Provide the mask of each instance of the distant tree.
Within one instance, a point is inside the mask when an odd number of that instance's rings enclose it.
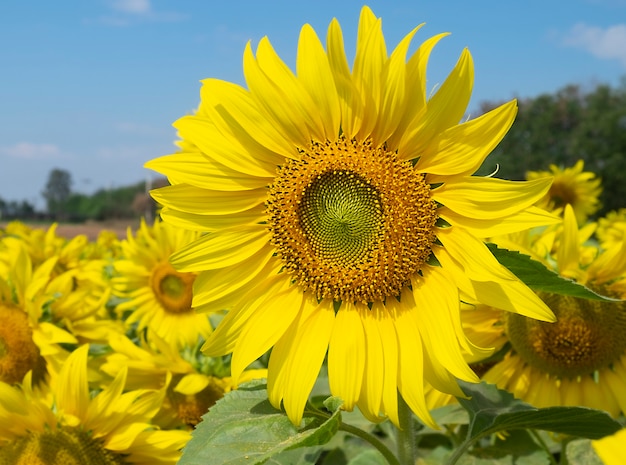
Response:
[[[71,174],[66,170],[55,168],[49,173],[48,180],[42,193],[47,203],[47,207],[48,213],[52,215],[56,220],[66,220],[69,215],[67,208],[67,202],[71,194],[72,181]]]

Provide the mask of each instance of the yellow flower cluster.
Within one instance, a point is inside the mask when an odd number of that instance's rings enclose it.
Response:
[[[68,463],[112,464],[173,464],[177,462],[193,427],[216,401],[232,388],[228,363],[221,359],[202,356],[198,349],[212,330],[208,316],[195,313],[191,305],[194,274],[176,272],[168,262],[168,256],[197,237],[156,221],[152,227],[142,222],[137,231],[128,230],[128,238],[120,240],[111,232],[103,230],[97,240],[90,242],[84,234],[68,239],[56,234],[56,224],[45,230],[30,227],[18,222],[10,223],[0,233],[0,463],[39,463],[49,465]],[[265,370],[245,372],[249,378],[265,376]]]

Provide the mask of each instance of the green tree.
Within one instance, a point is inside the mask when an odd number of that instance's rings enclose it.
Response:
[[[66,220],[69,215],[67,208],[67,202],[72,192],[71,190],[72,182],[71,174],[66,170],[55,168],[49,173],[48,180],[42,193],[47,203],[47,211],[57,220]]]

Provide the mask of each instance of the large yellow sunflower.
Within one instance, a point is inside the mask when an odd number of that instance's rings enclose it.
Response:
[[[538,206],[551,210],[557,210],[562,212],[563,208],[568,204],[572,206],[579,224],[584,224],[590,216],[600,209],[601,205],[599,198],[602,191],[601,181],[594,172],[584,171],[584,160],[578,160],[574,166],[563,168],[553,164],[549,165],[549,171],[529,171],[526,177],[529,181],[545,177],[553,177],[553,182],[547,194],[538,202]]]
[[[484,368],[483,379],[511,392],[516,396],[538,407],[562,405],[568,406],[585,406],[605,410],[615,417],[626,410],[626,341],[623,336],[626,331],[626,302],[603,302],[545,293],[540,293],[541,297],[557,316],[556,323],[545,323],[482,305],[463,311],[462,318],[469,339],[499,349],[508,341],[510,348],[501,361]],[[578,229],[573,210],[570,206],[565,206],[563,227],[558,237],[558,244],[554,258],[545,264],[554,263],[555,271],[588,286],[602,294],[622,299],[626,297],[626,240],[607,249],[596,249],[595,258],[588,264],[589,245],[581,245],[580,236],[586,237],[587,233]]]
[[[37,464],[48,465],[84,464],[105,465],[140,464],[155,465],[175,464],[180,457],[180,451],[190,437],[186,431],[161,431],[151,426],[151,419],[158,410],[163,399],[164,391],[137,390],[123,393],[127,370],[120,371],[110,386],[91,397],[87,380],[87,361],[88,345],[83,345],[72,353],[64,364],[58,378],[51,385],[47,395],[33,391],[30,376],[26,376],[20,389],[0,382],[0,463],[23,465]]]
[[[176,271],[169,262],[169,256],[199,237],[199,234],[173,227],[158,220],[150,227],[143,220],[135,236],[129,232],[127,240],[121,242],[124,257],[114,261],[116,275],[112,280],[115,294],[128,300],[117,305],[116,310],[121,315],[128,311],[126,325],[137,324],[138,331],[146,329],[167,341],[175,343],[179,348],[198,345],[200,338],[205,339],[211,333],[212,329],[207,315],[194,312],[192,305],[192,287],[196,278],[196,273],[185,273]]]
[[[194,306],[201,311],[230,310],[202,349],[211,357],[232,353],[232,375],[236,381],[246,367],[273,346],[269,363],[268,390],[271,404],[284,407],[292,422],[300,423],[303,408],[327,353],[330,391],[343,399],[346,410],[357,406],[373,421],[388,416],[397,424],[398,390],[413,411],[432,425],[423,395],[424,377],[440,390],[461,394],[455,379],[478,380],[463,359],[463,353],[478,351],[464,337],[459,320],[459,289],[478,300],[548,321],[554,317],[542,301],[492,256],[481,238],[553,222],[553,216],[531,206],[549,190],[550,179],[516,182],[472,176],[511,125],[517,112],[514,100],[474,120],[460,123],[464,116],[474,82],[471,54],[464,49],[453,71],[429,100],[425,89],[426,67],[431,50],[444,34],[427,39],[407,61],[407,51],[417,27],[388,55],[380,21],[367,6],[361,10],[354,64],[350,70],[338,21],[333,20],[328,29],[326,50],[309,24],[300,31],[295,75],[276,54],[266,37],[259,42],[256,55],[248,43],[243,58],[247,88],[215,79],[204,80],[198,114],[181,118],[175,125],[184,141],[180,152],[151,161],[146,166],[166,175],[172,185],[153,191],[165,221],[179,227],[210,232],[172,256],[171,262],[181,272],[200,273],[194,286]]]

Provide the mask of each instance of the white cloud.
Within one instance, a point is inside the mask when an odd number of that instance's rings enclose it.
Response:
[[[584,23],[577,23],[563,38],[563,45],[582,49],[601,59],[618,60],[626,69],[626,24],[619,24],[605,28],[595,26],[591,26]]]
[[[58,146],[51,144],[37,144],[26,142],[21,142],[10,146],[0,146],[0,154],[6,155],[11,157],[28,160],[58,159],[62,157],[62,153]]]
[[[137,14],[149,14],[152,10],[150,0],[115,0],[111,2],[111,6],[114,10],[119,11],[124,13]]]

